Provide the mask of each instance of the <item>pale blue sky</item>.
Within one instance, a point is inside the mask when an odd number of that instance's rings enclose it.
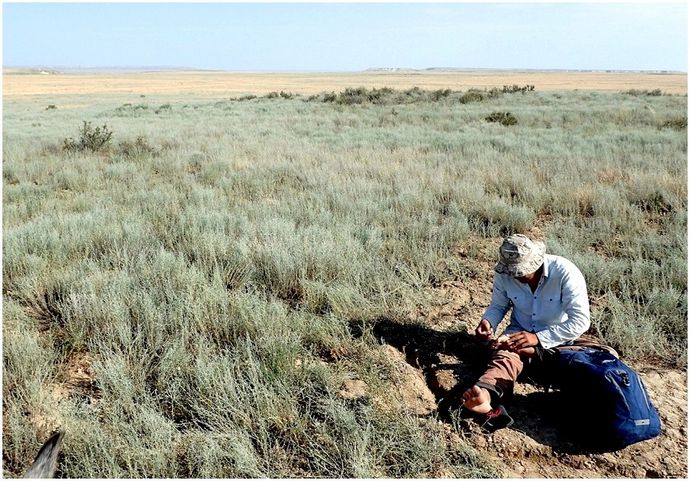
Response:
[[[45,4],[3,4],[3,66],[101,67],[170,66],[226,70],[301,71],[353,71],[371,68],[428,68],[435,67],[480,68],[687,70],[687,5],[683,3],[667,4],[515,4],[462,3],[448,4],[235,4]]]

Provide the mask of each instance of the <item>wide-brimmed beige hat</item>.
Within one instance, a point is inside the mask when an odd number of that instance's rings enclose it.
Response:
[[[537,271],[544,261],[545,249],[545,244],[540,241],[534,241],[522,234],[516,234],[505,238],[499,250],[499,260],[495,267],[495,271],[502,274],[508,274],[514,277],[521,277]]]

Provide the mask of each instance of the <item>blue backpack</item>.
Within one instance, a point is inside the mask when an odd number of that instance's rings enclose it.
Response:
[[[647,393],[638,374],[608,351],[588,347],[580,350],[559,350],[555,359],[555,365],[557,384],[570,407],[572,426],[579,438],[585,435],[587,444],[608,449],[620,449],[631,444],[653,438],[660,434],[661,426],[660,418]]]

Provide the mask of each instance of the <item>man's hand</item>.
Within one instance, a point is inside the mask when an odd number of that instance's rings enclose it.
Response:
[[[475,331],[476,336],[483,341],[487,341],[491,339],[493,335],[493,329],[489,321],[485,319],[482,319]]]
[[[520,351],[524,351],[535,346],[539,345],[539,340],[536,334],[525,331],[520,332],[516,333],[509,336],[509,340],[505,344],[506,349],[520,354]]]
[[[535,347],[527,347],[529,348],[520,349],[514,352],[517,354],[522,357],[527,358],[532,358],[536,357],[536,351]]]

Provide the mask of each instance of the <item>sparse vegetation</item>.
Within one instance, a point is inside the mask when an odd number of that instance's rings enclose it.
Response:
[[[592,303],[594,333],[618,349],[627,361],[649,360],[684,369],[687,350],[687,130],[660,127],[665,120],[687,118],[687,96],[568,93],[477,91],[480,101],[460,102],[469,92],[438,90],[352,89],[309,97],[270,95],[247,102],[171,99],[163,114],[117,100],[95,100],[92,106],[57,110],[41,117],[42,128],[30,128],[43,106],[17,102],[5,107],[3,157],[3,469],[7,476],[20,476],[48,432],[59,425],[66,430],[62,477],[497,477],[500,473],[460,437],[452,437],[432,415],[415,415],[401,399],[399,375],[371,327],[382,318],[393,325],[412,325],[431,309],[433,289],[448,279],[465,288],[481,278],[473,250],[458,255],[458,244],[495,248],[500,235],[540,228],[550,252],[571,258],[585,274]],[[67,156],[58,143],[83,118],[99,119],[100,128],[84,121],[78,140],[66,139]],[[487,123],[487,113],[493,111],[521,122],[508,130]],[[366,393],[349,399],[340,393],[345,381],[364,381]],[[448,334],[468,328],[470,312],[457,311]]]
[[[128,116],[147,113],[149,109],[148,104],[141,103],[137,104],[128,103],[124,103],[124,104],[114,110],[116,114],[122,116]]]
[[[646,90],[630,89],[623,92],[624,94],[634,96],[659,96],[663,95],[663,93],[660,89]]]
[[[362,87],[348,88],[338,93],[332,92],[309,96],[306,100],[310,102],[314,101],[344,105],[363,105],[367,104],[380,105],[393,105],[438,102],[450,103],[457,102],[464,104],[498,98],[503,93],[512,93],[512,90],[501,90],[494,88],[488,90],[470,89],[466,92],[454,91],[450,89],[426,90],[415,87],[402,91],[385,87],[369,89]],[[522,88],[515,86],[520,92],[534,91],[529,86]]]

